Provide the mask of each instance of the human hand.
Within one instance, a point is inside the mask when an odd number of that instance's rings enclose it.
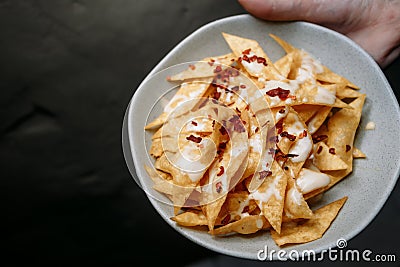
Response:
[[[279,21],[288,21],[301,20],[319,24],[339,32],[347,36],[364,48],[378,63],[383,69],[399,56],[400,52],[400,0],[354,0],[350,1],[336,0],[239,0],[239,2],[247,11],[255,16],[266,20]]]

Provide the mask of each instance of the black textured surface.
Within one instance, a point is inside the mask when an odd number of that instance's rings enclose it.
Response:
[[[0,140],[1,188],[3,230],[1,239],[3,260],[12,259],[7,265],[16,265],[20,262],[60,265],[80,264],[93,265],[133,265],[139,263],[175,265],[214,266],[263,265],[268,264],[242,260],[221,255],[194,244],[171,229],[152,208],[145,195],[134,182],[126,168],[121,149],[121,127],[125,109],[136,87],[156,63],[181,40],[200,26],[216,19],[244,12],[236,2],[231,0],[151,0],[44,1],[0,0]],[[399,259],[398,228],[400,220],[400,190],[398,185],[377,218],[359,235],[348,243],[351,248],[370,249],[377,253],[396,253]],[[384,70],[397,96],[400,91],[400,59]]]

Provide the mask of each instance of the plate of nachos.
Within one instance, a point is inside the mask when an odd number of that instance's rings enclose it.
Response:
[[[154,68],[137,89],[127,110],[124,127],[124,153],[135,179],[148,196],[151,203],[165,221],[186,237],[201,245],[224,254],[256,260],[259,251],[267,247],[272,250],[320,252],[336,246],[339,239],[349,240],[365,228],[380,210],[393,188],[399,174],[399,159],[396,155],[400,148],[399,137],[400,124],[399,106],[388,83],[379,67],[368,54],[346,37],[325,28],[305,22],[276,23],[261,21],[248,15],[240,15],[212,22],[193,33],[179,44]]]

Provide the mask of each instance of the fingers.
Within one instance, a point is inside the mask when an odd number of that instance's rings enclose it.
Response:
[[[344,13],[349,11],[348,5],[347,1],[336,1],[333,6],[331,1],[323,0],[247,0],[239,0],[239,3],[250,13],[257,17],[268,20],[283,21],[303,20],[321,24],[338,24],[343,17]]]

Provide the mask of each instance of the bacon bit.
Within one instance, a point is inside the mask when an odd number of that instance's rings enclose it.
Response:
[[[225,219],[221,220],[221,224],[224,225],[228,224],[230,222],[231,218],[230,214],[228,214],[223,218]]]
[[[200,143],[202,140],[202,138],[200,137],[196,137],[193,135],[191,135],[185,138],[188,140],[196,143]]]
[[[322,152],[323,148],[322,146],[319,146],[317,152],[317,154],[320,154]]]
[[[251,48],[249,48],[245,50],[241,53],[244,55],[249,55],[251,50]]]
[[[279,87],[278,88],[272,89],[266,92],[267,95],[271,97],[273,97],[277,96],[283,101],[287,99],[289,95],[290,91],[290,90],[283,89]]]
[[[195,70],[196,67],[194,65],[190,64],[189,67],[191,70]]]
[[[221,193],[222,189],[222,183],[221,182],[217,182],[216,185],[216,191],[217,193]]]
[[[281,109],[278,111],[280,114],[283,114],[287,111],[285,109]]]
[[[214,69],[214,73],[217,73],[222,71],[222,67],[219,65]]]
[[[335,148],[329,148],[329,153],[334,155],[335,153]]]
[[[259,179],[265,179],[267,177],[272,175],[272,172],[271,171],[267,171],[263,170],[265,171],[260,171],[259,174],[260,175]]]
[[[280,133],[281,138],[282,137],[286,137],[291,141],[295,141],[296,137],[295,135],[290,134],[286,131],[284,131]]]
[[[351,150],[351,146],[350,145],[346,145],[346,152],[350,151]]]
[[[190,122],[195,126],[198,126],[198,123],[194,121]]]
[[[245,84],[241,84],[240,87],[241,89],[245,89],[246,87],[246,85]]]
[[[242,121],[241,121],[239,116],[235,115],[233,115],[233,117],[228,121],[231,122],[233,124],[234,130],[235,131],[239,132],[240,133],[245,132],[245,129],[243,124]]]
[[[282,119],[276,123],[275,128],[277,129],[277,133],[279,134],[282,133],[283,129],[283,121]]]
[[[242,211],[241,213],[245,213],[249,212],[250,209],[249,206],[245,206]]]
[[[320,135],[313,137],[312,136],[313,142],[314,144],[324,140],[328,138],[328,136],[326,135]]]

